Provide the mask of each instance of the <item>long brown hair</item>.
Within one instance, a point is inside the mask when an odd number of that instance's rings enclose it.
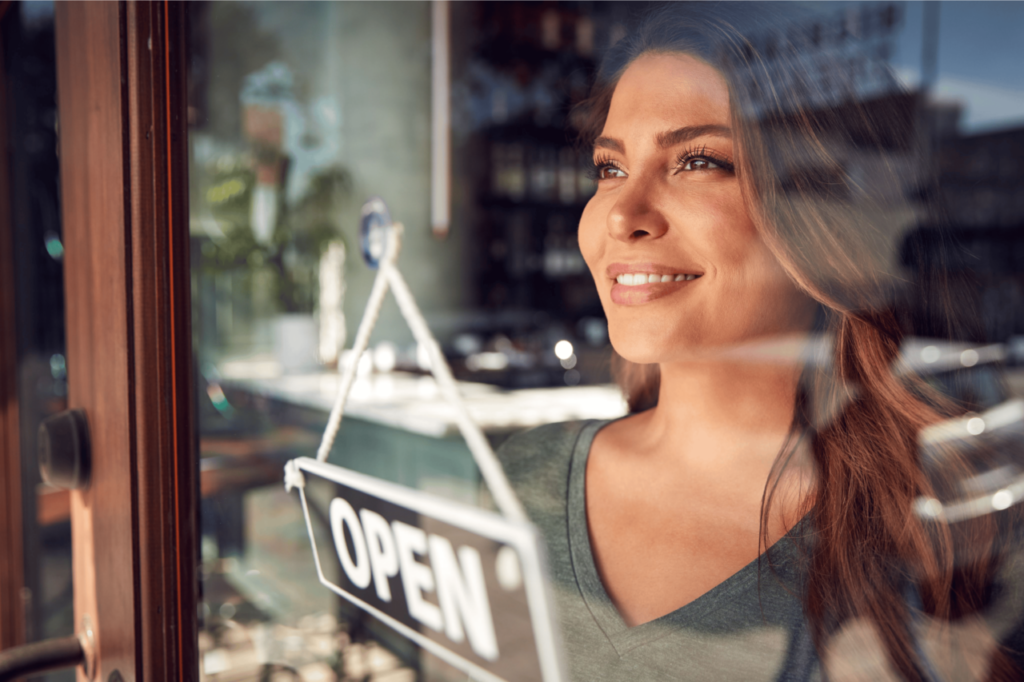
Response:
[[[737,173],[750,214],[762,238],[794,282],[821,305],[816,331],[832,345],[829,361],[806,366],[794,411],[794,429],[809,437],[815,471],[811,535],[805,546],[806,580],[801,592],[816,647],[824,655],[828,638],[853,618],[872,623],[894,669],[907,680],[927,680],[928,665],[915,638],[913,622],[922,614],[941,624],[978,612],[986,606],[995,571],[999,519],[989,514],[955,524],[914,513],[921,500],[947,499],[972,471],[962,452],[943,451],[940,466],[926,471],[919,444],[923,430],[974,407],[944,396],[899,363],[900,347],[908,334],[962,340],[973,336],[941,266],[922,273],[909,285],[897,254],[898,237],[922,220],[922,209],[906,197],[920,180],[915,96],[895,90],[866,102],[837,80],[843,71],[820,60],[811,68],[806,53],[782,32],[755,42],[711,8],[685,3],[656,13],[609,51],[590,97],[575,112],[582,140],[590,145],[602,130],[617,80],[635,58],[650,52],[691,54],[716,67],[730,84]],[[640,366],[618,358],[613,366],[633,412],[657,403],[660,376],[656,365]],[[781,452],[763,497],[761,542],[767,544],[768,520],[777,481],[789,457]],[[1008,658],[996,650],[988,666],[989,679],[1017,679]],[[845,161],[853,155],[869,173],[854,177]],[[747,23],[765,25],[747,3],[742,3]],[[824,76],[833,79],[831,89],[821,86]]]

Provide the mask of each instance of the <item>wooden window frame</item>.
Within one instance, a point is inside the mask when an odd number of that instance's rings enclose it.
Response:
[[[191,345],[187,154],[187,60],[184,2],[55,3],[67,332],[69,407],[87,411],[93,456],[91,486],[70,493],[76,629],[95,632],[93,679],[107,680],[116,669],[124,680],[193,680],[198,673],[197,640],[198,488]],[[79,680],[89,679],[80,667]]]

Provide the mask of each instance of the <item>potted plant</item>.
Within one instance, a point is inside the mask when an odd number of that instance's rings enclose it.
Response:
[[[221,159],[209,170],[209,187],[204,198],[222,234],[203,248],[200,266],[211,273],[243,273],[259,302],[254,305],[257,315],[271,318],[276,356],[286,372],[311,368],[316,362],[318,341],[314,314],[317,304],[319,262],[330,243],[344,241],[339,223],[351,196],[351,176],[345,169],[335,166],[318,171],[310,177],[306,191],[294,202],[284,201],[280,183],[272,184],[273,192],[270,196],[259,177],[264,165],[257,156],[255,160],[247,157]]]

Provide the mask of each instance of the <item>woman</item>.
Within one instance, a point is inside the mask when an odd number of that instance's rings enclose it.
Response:
[[[905,197],[915,148],[898,103],[867,108],[822,87],[821,72],[809,69],[801,51],[777,35],[765,55],[735,27],[707,12],[683,18],[669,8],[613,49],[584,111],[583,133],[593,148],[597,191],[580,219],[579,242],[607,315],[612,346],[624,362],[623,381],[632,410],[628,417],[608,423],[565,424],[538,429],[510,441],[500,452],[509,477],[546,539],[573,680],[1019,679],[1010,650],[1022,611],[995,599],[1012,563],[999,541],[1010,512],[948,523],[940,511],[970,465],[964,452],[942,447],[926,471],[919,446],[923,431],[974,406],[944,398],[912,373],[897,369],[904,335],[960,336],[940,275],[924,291],[901,285],[897,238],[917,219]],[[939,508],[932,518],[915,512],[923,502]],[[929,315],[911,305],[925,299]],[[859,178],[849,169],[855,155]]]

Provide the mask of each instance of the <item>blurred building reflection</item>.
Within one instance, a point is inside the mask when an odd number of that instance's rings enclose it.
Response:
[[[471,459],[438,406],[437,389],[394,304],[387,303],[368,358],[345,357],[345,330],[355,330],[374,275],[359,259],[358,210],[365,197],[380,193],[407,230],[401,267],[493,444],[520,428],[563,419],[617,416],[626,408],[610,382],[607,325],[576,239],[576,226],[594,187],[589,150],[579,148],[571,110],[584,99],[605,52],[650,3],[453,3],[450,8],[451,228],[441,240],[431,231],[431,10],[427,3],[293,3],[205,2],[190,4],[189,160],[195,345],[202,476],[203,594],[201,647],[204,679],[446,679],[454,674],[366,616],[325,594],[312,569],[301,511],[280,485],[283,461],[316,450],[342,362],[360,363],[353,413],[331,458],[368,473],[481,506],[490,504]],[[850,100],[888,118],[884,143],[905,182],[899,187],[874,189],[911,197],[918,213],[894,228],[891,262],[911,282],[938,268],[975,304],[979,324],[954,347],[913,338],[903,350],[907,364],[976,411],[923,439],[956,433],[965,445],[1020,433],[988,428],[1009,393],[1024,395],[1024,117],[990,111],[982,131],[973,122],[989,100],[950,99],[937,56],[949,42],[913,3],[806,3],[764,30],[758,49],[771,59],[783,34],[800,42],[803,55],[849,71],[856,88],[832,92],[819,111],[840,116]],[[67,498],[40,487],[34,457],[37,422],[65,405],[64,317],[52,10],[48,4],[15,2],[0,19],[12,126],[9,149],[16,286],[22,452],[25,497],[25,595],[32,639],[72,633]],[[967,481],[965,491],[992,496],[1022,471],[1014,462],[998,462],[996,478]],[[873,169],[852,140],[842,168],[870,188]],[[986,4],[976,2],[975,25],[995,27],[1006,19]],[[789,181],[811,176],[827,187],[830,169],[800,168]],[[1009,93],[1017,86],[1000,66],[990,70]],[[1000,45],[1022,63],[1021,45]]]

